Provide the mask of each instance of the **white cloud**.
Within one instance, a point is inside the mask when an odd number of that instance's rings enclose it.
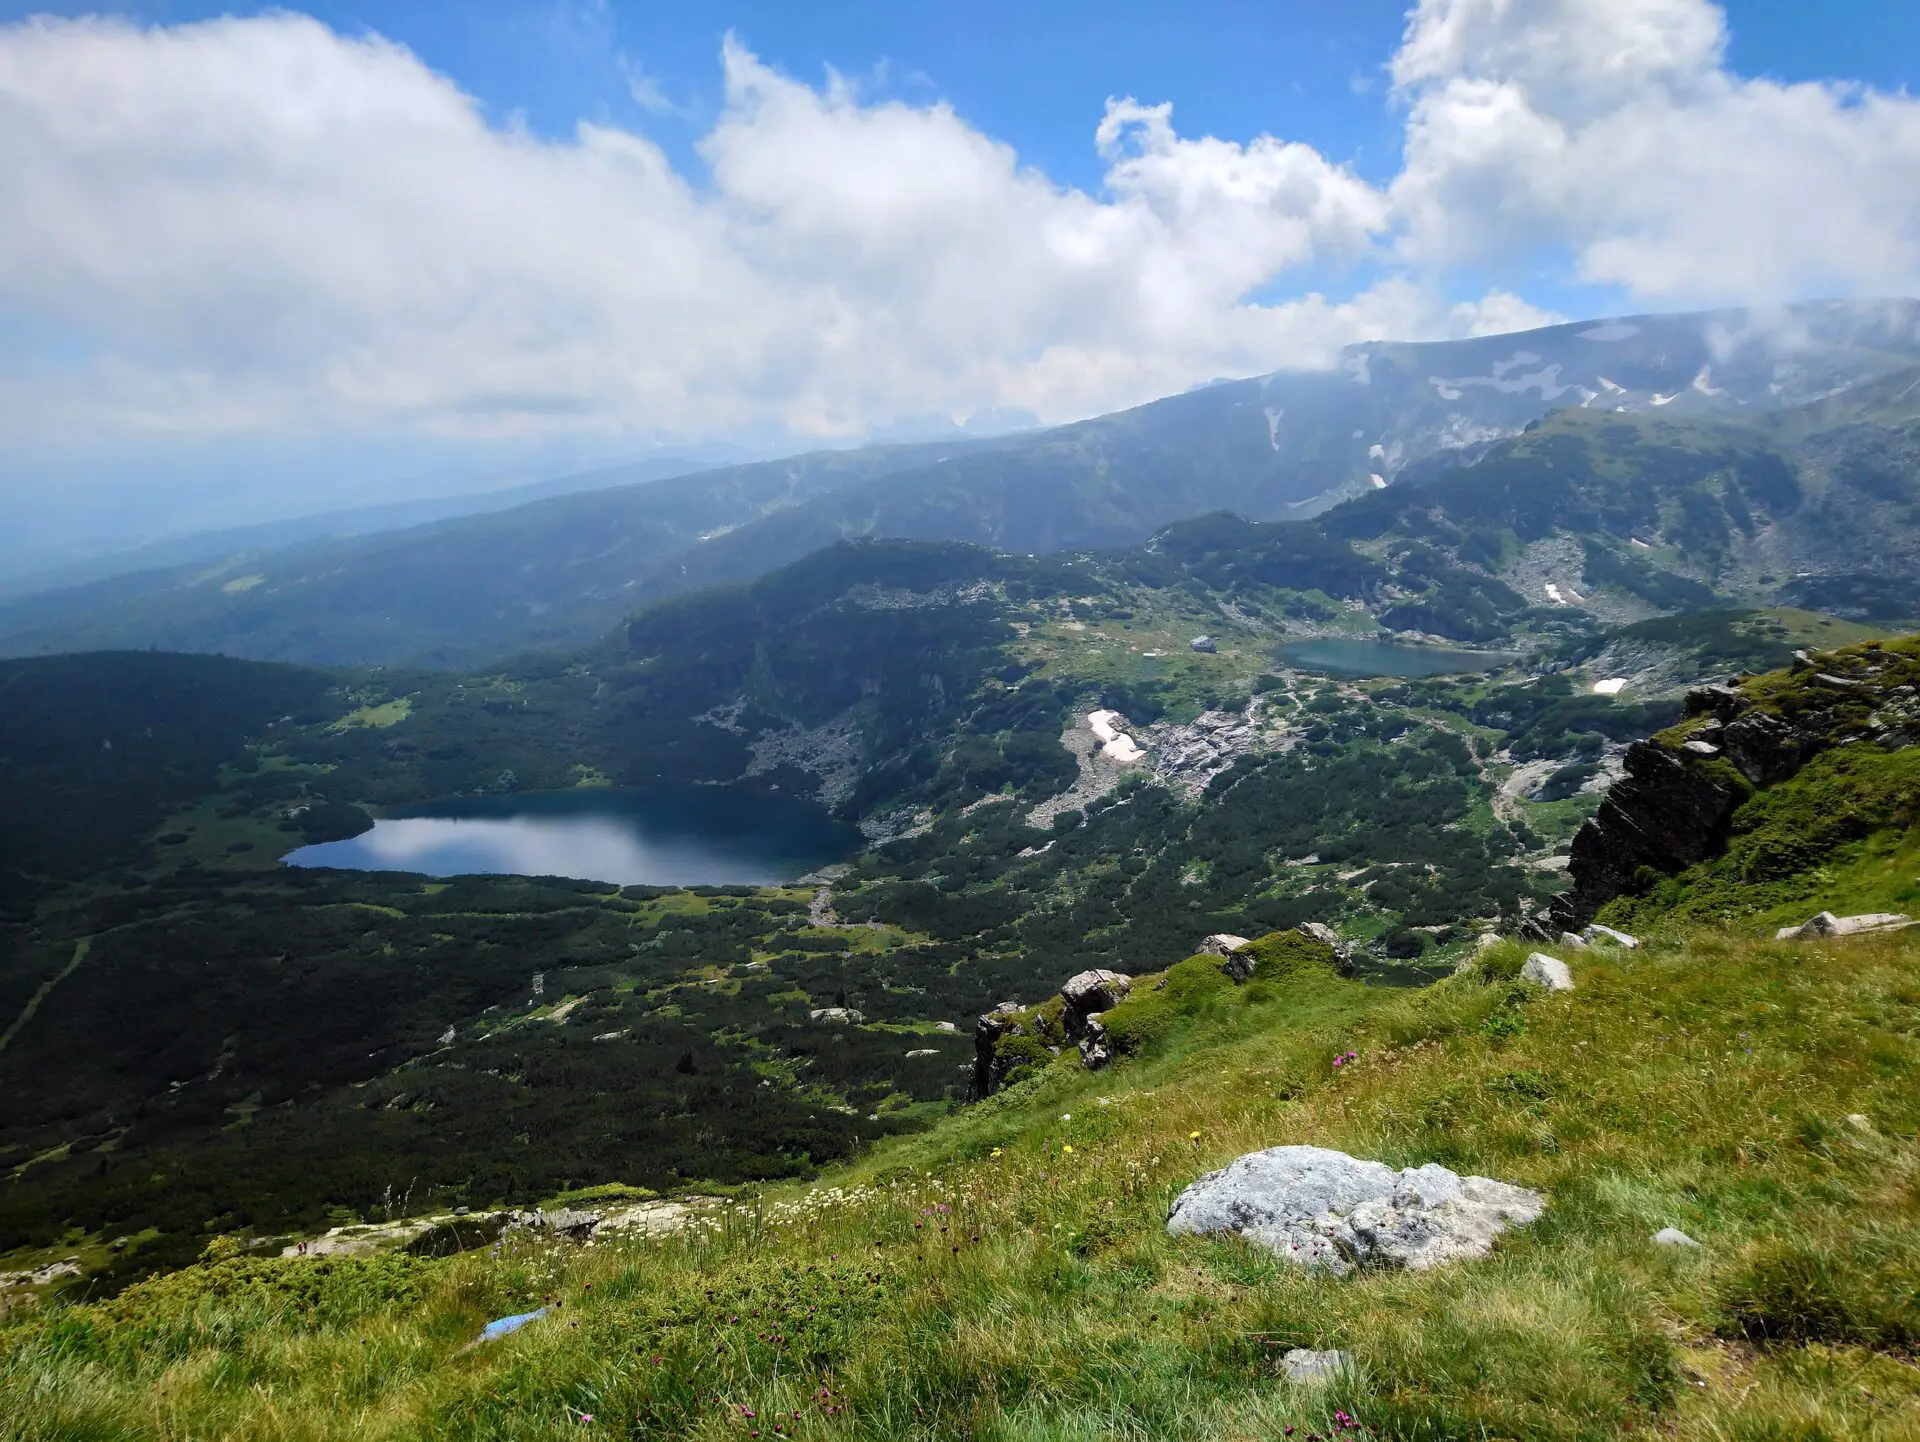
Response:
[[[16,428],[91,423],[213,430],[406,422],[459,434],[607,427],[704,433],[771,424],[810,434],[850,433],[897,414],[1014,405],[1056,419],[1144,399],[1215,374],[1321,360],[1354,336],[1432,326],[1445,309],[1401,284],[1340,307],[1309,297],[1260,307],[1246,297],[1295,265],[1362,254],[1388,218],[1381,195],[1304,145],[1180,138],[1166,108],[1112,103],[1096,138],[1112,169],[1103,198],[1057,186],[942,105],[869,104],[844,80],[816,89],[781,76],[729,41],[724,114],[701,144],[712,185],[696,190],[645,136],[591,124],[559,143],[488,125],[472,100],[399,47],[286,14],[153,29],[104,20],[23,22],[0,33],[0,311],[84,340],[89,361],[9,378],[0,423]]]
[[[1920,106],[1902,96],[1740,79],[1724,68],[1725,21],[1707,0],[1422,0],[1388,69],[1408,127],[1404,170],[1380,187],[1299,142],[1182,136],[1169,106],[1111,100],[1091,137],[1108,169],[1098,194],[1061,187],[942,104],[875,102],[840,77],[816,88],[779,74],[732,40],[724,48],[725,107],[699,146],[710,175],[683,176],[646,135],[588,123],[560,141],[489,123],[473,100],[401,47],[286,13],[170,27],[40,19],[0,27],[0,328],[0,435],[409,431],[453,436],[768,432],[851,435],[896,416],[1014,407],[1054,421],[1140,401],[1215,376],[1326,362],[1352,340],[1486,333],[1555,319],[1506,285],[1456,305],[1451,276],[1534,274],[1541,255],[1566,251],[1576,277],[1658,300],[1778,299],[1809,292],[1910,291],[1920,270]],[[1304,291],[1303,282],[1362,262],[1369,282],[1344,300]],[[656,110],[671,99],[636,68],[633,98]]]
[[[1662,301],[1763,303],[1819,294],[1902,294],[1920,285],[1920,101],[1846,85],[1745,80],[1724,67],[1725,15],[1707,0],[1425,0],[1412,15],[1391,72],[1409,110],[1405,169],[1390,186],[1404,258],[1431,266],[1498,263],[1547,247],[1570,252],[1577,278]]]

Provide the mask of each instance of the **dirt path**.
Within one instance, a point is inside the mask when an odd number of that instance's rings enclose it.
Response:
[[[0,1036],[0,1052],[4,1051],[13,1038],[29,1023],[48,994],[62,981],[72,974],[86,959],[93,938],[89,936],[79,939],[69,962],[34,993],[12,1024]]]

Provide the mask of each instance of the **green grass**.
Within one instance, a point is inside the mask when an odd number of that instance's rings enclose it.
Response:
[[[1232,988],[1197,982],[1160,993],[1173,1020],[1144,1054],[1090,1075],[1071,1056],[928,1132],[888,1142],[820,1187],[769,1192],[669,1241],[514,1247],[437,1262],[285,1263],[230,1255],[98,1304],[17,1315],[0,1328],[0,1437],[447,1437],[1262,1438],[1329,1430],[1336,1407],[1382,1438],[1522,1437],[1897,1438],[1920,1433],[1917,1309],[1920,943],[1901,935],[1793,948],[1698,930],[1653,939],[1641,953],[1573,955],[1580,990],[1552,998],[1512,982],[1525,948],[1499,948],[1472,970],[1419,993],[1382,992],[1306,969]],[[1246,1150],[1307,1141],[1402,1165],[1430,1160],[1546,1190],[1550,1211],[1485,1260],[1418,1275],[1309,1276],[1232,1242],[1166,1238],[1165,1207],[1186,1182]],[[1318,1394],[1279,1380],[1274,1359],[1291,1345],[1352,1349],[1359,1375]],[[551,1299],[558,1308],[509,1340],[470,1347],[483,1321]],[[1661,1226],[1680,1226],[1705,1246],[1677,1255],[1647,1243]]]

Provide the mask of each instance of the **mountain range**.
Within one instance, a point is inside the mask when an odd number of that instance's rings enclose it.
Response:
[[[1839,477],[1883,507],[1906,505],[1897,477],[1920,366],[1920,303],[1893,301],[1612,319],[1458,342],[1356,345],[1330,370],[1224,382],[1111,416],[1018,435],[825,453],[587,491],[372,536],[334,537],[107,578],[0,603],[0,653],[16,655],[109,647],[157,647],[319,663],[478,665],[533,647],[585,644],[649,602],[707,586],[745,582],[842,538],[868,536],[967,542],[1031,554],[1138,546],[1169,524],[1217,510],[1255,521],[1306,520],[1377,491],[1395,492],[1463,468],[1549,464],[1511,439],[1549,415],[1618,416],[1631,425],[1672,421],[1702,453],[1770,454],[1769,469]],[[1758,560],[1722,577],[1755,594],[1801,580],[1800,595],[1867,614],[1914,611],[1905,558],[1785,547],[1786,575]],[[1677,557],[1705,585],[1701,556]]]

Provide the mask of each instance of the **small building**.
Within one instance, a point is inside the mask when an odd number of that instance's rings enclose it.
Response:
[[[1218,650],[1214,638],[1209,635],[1201,635],[1193,639],[1190,643],[1190,648],[1193,652],[1212,654]]]

